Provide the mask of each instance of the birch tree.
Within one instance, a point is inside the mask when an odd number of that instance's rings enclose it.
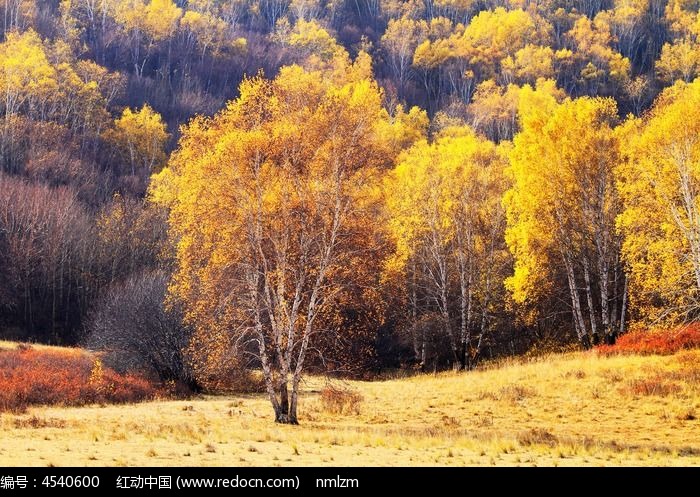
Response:
[[[185,306],[187,320],[196,328],[194,343],[199,369],[232,353],[253,355],[263,374],[266,389],[278,423],[298,424],[299,386],[315,340],[327,331],[320,316],[336,304],[336,296],[354,280],[353,265],[364,264],[380,212],[379,170],[392,159],[381,152],[380,136],[385,136],[388,117],[381,107],[381,93],[373,81],[360,77],[334,82],[319,72],[309,72],[295,66],[284,68],[273,82],[257,77],[243,81],[239,97],[213,119],[197,119],[187,127],[168,168],[156,177],[153,199],[170,207],[171,236],[177,245],[177,267],[171,291]]]
[[[616,106],[612,100],[587,97],[556,104],[553,98],[524,89],[521,98],[522,132],[515,137],[509,172],[514,184],[504,198],[508,216],[507,242],[515,259],[515,272],[506,282],[516,303],[524,304],[544,297],[560,284],[561,278],[568,289],[573,327],[580,342],[586,347],[604,340],[611,342],[624,326],[625,317],[624,290],[626,286],[619,255],[621,241],[615,230],[615,219],[621,210],[613,174],[619,159],[619,144],[614,129],[617,122]]]
[[[641,319],[648,322],[662,321],[681,321],[698,317],[700,284],[700,166],[700,127],[697,120],[688,118],[700,110],[700,81],[689,84],[678,83],[661,94],[652,110],[644,120],[630,123],[626,141],[625,156],[618,170],[618,183],[624,204],[624,209],[619,218],[619,224],[624,236],[623,253],[631,272],[630,295]]]
[[[396,244],[396,254],[389,262],[387,271],[401,273],[408,288],[411,333],[416,358],[424,368],[430,344],[425,332],[418,324],[432,314],[438,318],[436,325],[448,339],[451,350],[451,362],[460,369],[471,369],[476,363],[481,346],[492,322],[491,310],[507,258],[503,239],[504,217],[500,202],[505,186],[503,172],[505,161],[504,150],[487,140],[478,137],[468,128],[450,128],[432,144],[425,141],[419,142],[405,154],[386,182],[387,202],[390,215],[389,227]]]

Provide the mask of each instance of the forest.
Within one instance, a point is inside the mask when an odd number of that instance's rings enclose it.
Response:
[[[194,389],[216,389],[254,368],[261,370],[278,422],[295,422],[299,382],[306,369],[353,377],[370,377],[385,368],[474,369],[481,359],[523,353],[534,347],[565,348],[612,344],[627,331],[694,321],[700,312],[700,28],[699,3],[687,0],[352,0],[0,0],[0,337],[107,350],[116,368],[147,368],[164,380],[176,380]]]

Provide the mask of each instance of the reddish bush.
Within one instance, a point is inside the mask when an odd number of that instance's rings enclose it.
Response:
[[[614,345],[605,345],[597,347],[598,352],[604,355],[625,354],[636,354],[647,355],[651,354],[670,355],[682,350],[700,348],[700,323],[693,323],[686,326],[668,329],[645,331],[641,330],[631,332],[620,337]]]
[[[163,393],[162,389],[145,378],[133,375],[122,375],[103,367],[99,359],[83,351],[39,350],[24,347],[13,350],[0,350],[0,411],[21,411],[32,405],[58,405],[73,406],[94,403],[126,403],[151,399]]]

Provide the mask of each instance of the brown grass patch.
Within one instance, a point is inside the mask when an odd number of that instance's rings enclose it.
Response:
[[[44,418],[33,415],[29,417],[21,417],[14,419],[13,423],[15,428],[22,429],[32,429],[53,428],[57,428],[61,429],[66,427],[66,420],[55,418]]]
[[[660,376],[655,376],[648,378],[636,379],[629,381],[623,391],[635,396],[655,396],[666,397],[677,393],[681,391],[681,387],[677,384],[670,381]]]
[[[507,386],[500,389],[498,396],[499,400],[507,400],[513,402],[521,401],[533,396],[537,393],[531,388],[526,387],[522,385],[517,384],[513,384]]]
[[[555,435],[544,429],[538,428],[531,428],[533,429],[519,433],[517,437],[517,440],[520,445],[525,446],[542,445],[550,447],[555,447],[559,442],[558,438]]]
[[[363,398],[362,394],[356,390],[346,387],[329,386],[323,388],[320,395],[321,404],[324,411],[328,413],[337,414],[359,414],[361,405]]]

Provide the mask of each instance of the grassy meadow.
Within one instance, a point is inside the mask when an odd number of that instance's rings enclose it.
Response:
[[[331,412],[320,396],[327,380],[312,377],[305,385],[301,408],[301,426],[274,425],[271,407],[263,394],[153,401],[126,405],[94,405],[79,407],[29,407],[25,412],[0,413],[0,465],[58,466],[205,465],[247,466],[362,465],[382,466],[405,465],[522,465],[527,466],[700,465],[700,349],[664,356],[603,356],[591,351],[494,364],[476,372],[423,375],[370,382],[334,382],[339,388],[357,390],[363,399],[342,414]]]

